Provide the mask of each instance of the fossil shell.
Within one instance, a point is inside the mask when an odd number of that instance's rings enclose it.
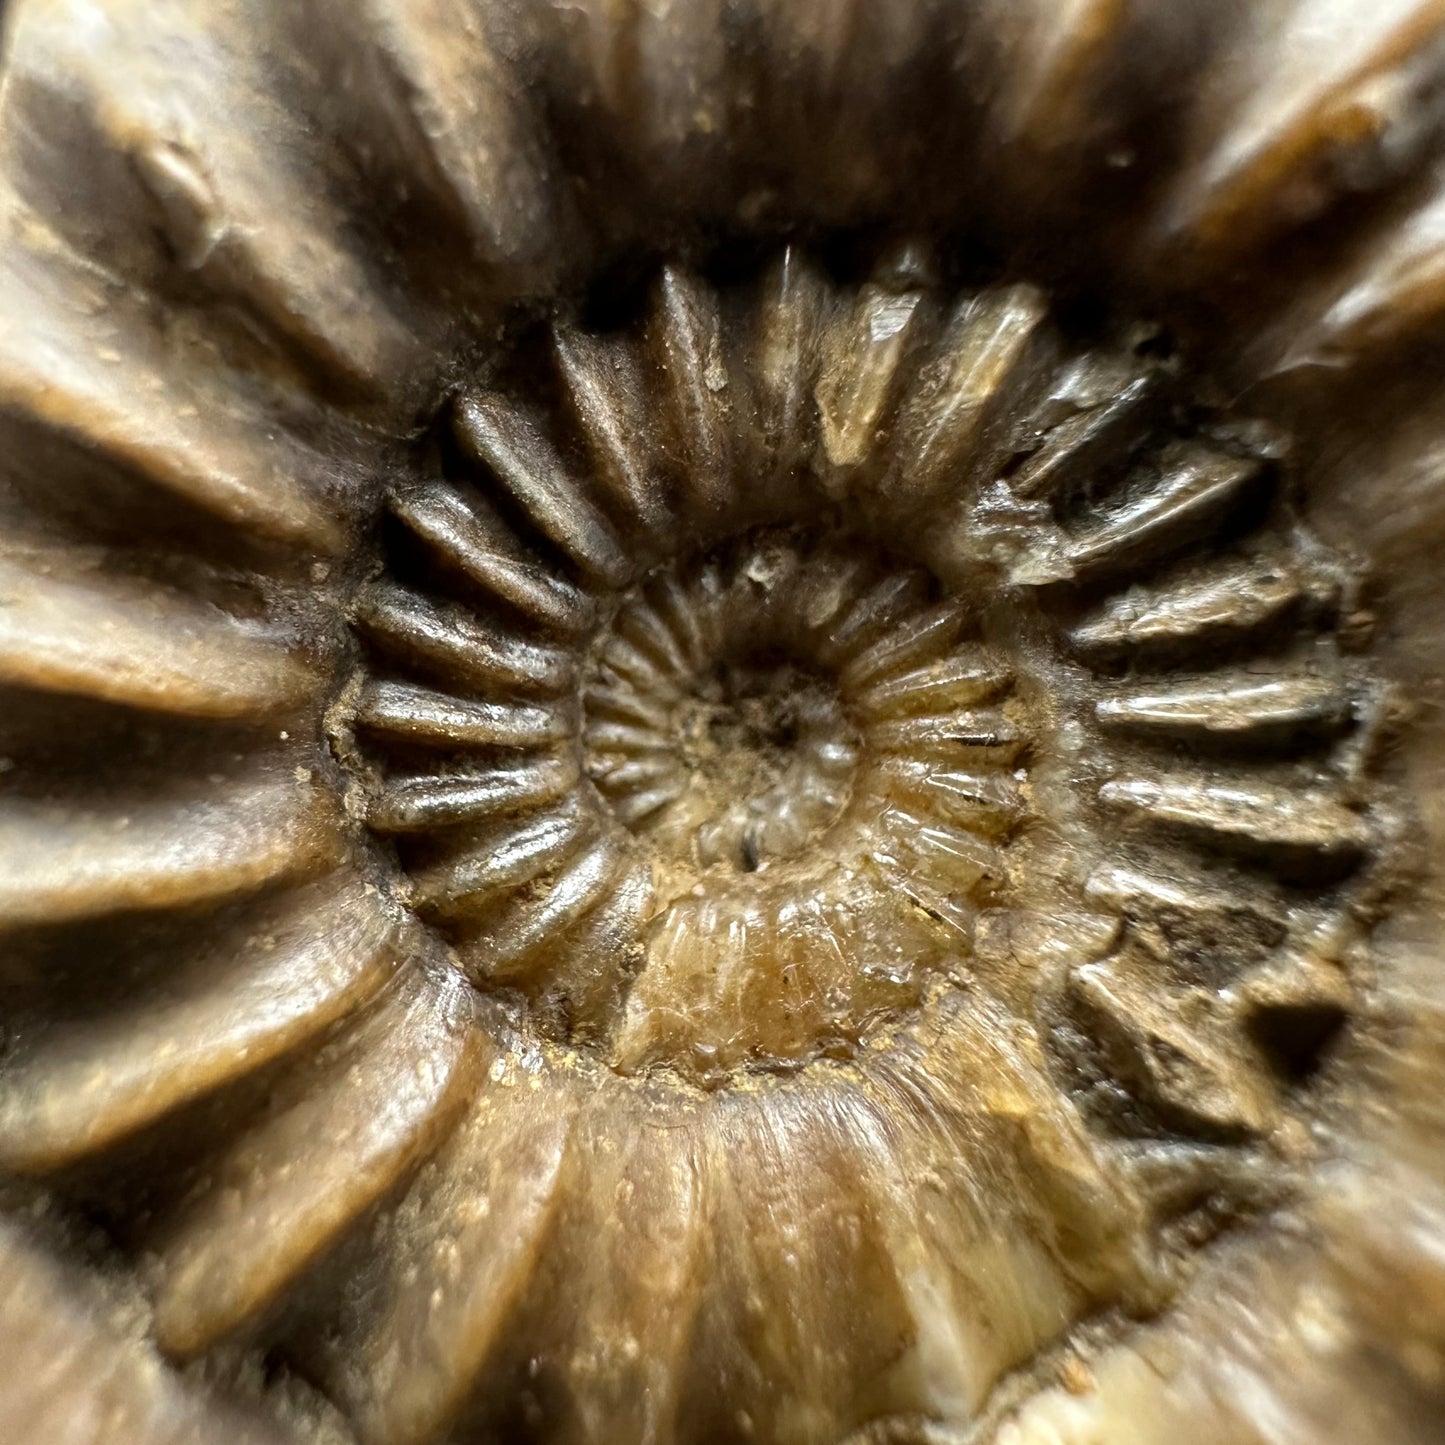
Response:
[[[1422,0],[1183,5],[746,0],[443,6],[433,0],[11,0],[0,106],[0,1333],[17,1368],[0,1387],[0,1436],[17,1440],[1007,1442],[1438,1440],[1445,1384],[1438,871],[1439,617],[1440,109],[1445,9]]]

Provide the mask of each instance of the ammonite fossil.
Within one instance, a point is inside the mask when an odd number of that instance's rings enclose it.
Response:
[[[1419,0],[1117,5],[1113,0],[465,0],[13,0],[5,16],[0,429],[0,1438],[19,1441],[614,1442],[1205,1442],[1445,1440],[1445,1236],[1439,877],[1441,208],[1445,8]]]

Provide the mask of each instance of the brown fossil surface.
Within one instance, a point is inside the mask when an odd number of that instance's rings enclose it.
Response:
[[[1445,5],[1428,0],[104,0],[8,0],[0,108],[0,1441],[412,1445],[571,1441],[787,1445],[1245,1445],[1445,1442],[1445,952],[1441,941],[1445,486]]]

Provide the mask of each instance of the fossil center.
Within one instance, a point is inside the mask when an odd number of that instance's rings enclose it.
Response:
[[[759,662],[725,662],[698,678],[693,692],[672,707],[668,726],[659,730],[657,750],[673,758],[685,777],[688,798],[669,819],[635,818],[632,827],[704,866],[720,862],[750,873],[776,859],[796,855],[816,832],[841,813],[857,752],[857,740],[832,686],[786,661],[765,658]],[[605,792],[609,791],[606,743],[589,762],[589,771]]]
[[[826,588],[846,554],[830,552],[813,559],[780,531],[717,552],[683,572],[656,578],[623,603],[595,647],[586,691],[583,742],[588,774],[621,820],[662,857],[703,870],[715,865],[749,873],[799,855],[842,816],[852,791],[862,740],[820,639],[810,636],[804,616],[786,611],[793,571],[809,569],[818,588]]]

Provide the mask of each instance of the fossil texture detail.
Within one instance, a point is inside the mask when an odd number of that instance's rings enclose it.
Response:
[[[1267,1050],[1247,1041],[1296,1014],[1312,1019],[1293,1068],[1349,1009],[1347,882],[1379,841],[1361,768],[1378,691],[1334,638],[1356,584],[1292,519],[1269,438],[1236,423],[1190,417],[1173,367],[1150,356],[1148,337],[1083,347],[1060,334],[1038,289],[1023,284],[952,293],[913,244],[891,251],[860,285],[837,285],[796,248],[724,294],[682,267],[662,267],[631,322],[603,334],[567,320],[533,343],[529,365],[553,372],[553,404],[539,407],[540,384],[462,389],[419,469],[439,474],[395,493],[387,570],[361,590],[355,618],[368,652],[337,716],[343,755],[363,760],[371,827],[396,840],[418,912],[442,929],[480,989],[521,991],[555,1042],[587,1042],[627,1074],[657,1062],[716,1087],[735,1069],[846,1055],[947,983],[972,987],[977,926],[1008,931],[1011,907],[1073,915],[1100,940],[1058,985],[1082,1018],[1062,1048],[1085,1090],[1107,1079],[1183,1132],[1266,1133],[1279,1106]],[[1333,939],[1320,963],[1284,962],[1317,933]],[[1066,847],[1044,834],[1067,817],[1075,832]]]
[[[1398,537],[1431,534],[1429,378],[1438,359],[1438,201],[1424,201],[1445,22],[1437,5],[1142,6],[734,0],[680,4],[11,0],[0,127],[0,1328],[35,1355],[63,1349],[82,1442],[93,1358],[107,1359],[112,1426],[145,1441],[231,1436],[387,1445],[505,1441],[1005,1442],[1219,1440],[1320,1438],[1320,1409],[1431,1438],[1419,1401],[1445,1388],[1427,1112],[1390,1070],[1439,1077],[1412,1031],[1434,960],[1431,761],[1426,566]],[[44,1402],[0,1384],[0,1424],[42,1439]],[[1416,1210],[1388,1240],[1370,1227],[1369,1179]],[[1255,1350],[1265,1395],[1218,1383]],[[1377,196],[1370,225],[1338,219],[1348,191]],[[1157,1393],[1204,1405],[1179,1434]],[[1413,1280],[1397,1320],[1378,1307],[1400,1275]]]

